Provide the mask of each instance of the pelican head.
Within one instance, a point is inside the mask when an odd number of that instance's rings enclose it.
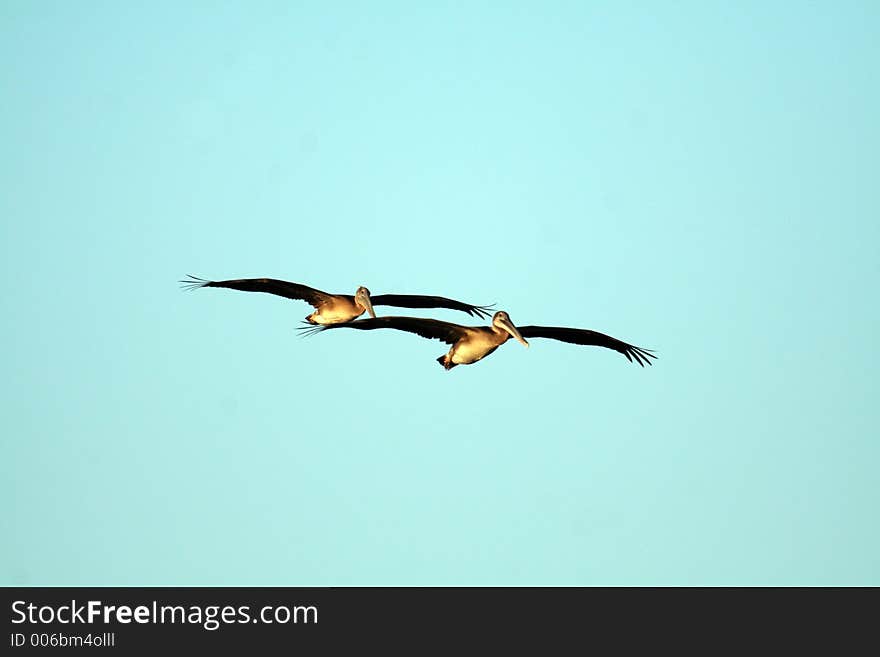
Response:
[[[371,301],[370,292],[366,287],[360,286],[357,290],[355,296],[355,303],[362,308],[365,309],[372,318],[376,317]]]
[[[508,314],[504,311],[500,311],[495,313],[492,319],[492,326],[505,331],[525,346],[528,347],[529,343],[523,338],[519,331],[510,319]]]

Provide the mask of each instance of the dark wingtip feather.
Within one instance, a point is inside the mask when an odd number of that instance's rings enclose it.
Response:
[[[652,353],[651,350],[648,350],[638,347],[631,346],[627,348],[633,355],[638,363],[643,367],[647,364],[649,366],[653,365],[651,359],[657,359],[657,356]]]
[[[178,281],[181,285],[181,289],[191,291],[209,285],[210,281],[188,274],[186,279]]]
[[[492,304],[483,306],[476,306],[472,307],[472,309],[468,311],[468,314],[472,316],[476,316],[482,319],[487,319],[491,317],[493,312],[493,308],[496,306],[496,302]]]
[[[323,325],[315,325],[308,322],[303,321],[304,326],[294,327],[299,333],[299,337],[305,338],[306,337],[310,337],[325,330],[327,327]]]

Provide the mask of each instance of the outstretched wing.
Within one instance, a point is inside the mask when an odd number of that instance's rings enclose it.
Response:
[[[615,350],[625,355],[630,362],[634,360],[643,368],[645,364],[652,365],[651,359],[658,358],[650,350],[637,347],[607,335],[592,330],[556,327],[529,326],[517,327],[524,338],[547,338],[574,344],[597,346]]]
[[[189,275],[187,280],[180,281],[185,289],[193,290],[205,287],[215,287],[226,288],[249,292],[263,292],[295,300],[304,300],[317,309],[332,297],[324,292],[301,284],[274,279],[264,278],[227,280],[223,281],[210,281]]]
[[[384,316],[341,323],[302,327],[303,334],[310,335],[326,330],[342,328],[350,328],[362,330],[387,329],[393,329],[415,334],[428,339],[436,339],[451,345],[455,343],[465,335],[467,328],[459,325],[426,318]]]
[[[490,318],[492,306],[478,306],[439,296],[411,295],[385,294],[371,297],[371,301],[374,306],[381,305],[409,308],[446,308],[465,312],[471,316],[482,318]]]

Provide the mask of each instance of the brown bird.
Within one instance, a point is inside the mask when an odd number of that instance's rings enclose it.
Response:
[[[295,300],[303,300],[313,306],[316,310],[305,318],[308,323],[322,325],[336,324],[351,321],[366,312],[373,318],[377,318],[373,307],[383,305],[410,308],[445,308],[461,311],[480,318],[488,318],[492,306],[477,306],[438,296],[408,295],[390,294],[375,296],[364,286],[359,287],[354,295],[332,294],[300,284],[276,279],[263,278],[210,281],[189,275],[187,280],[180,281],[185,289],[191,290],[207,287],[227,288],[242,291],[267,293]]]
[[[471,327],[425,318],[387,316],[315,327],[303,327],[304,334],[309,335],[328,329],[349,328],[362,330],[393,329],[416,334],[424,338],[440,340],[452,346],[449,351],[436,359],[447,371],[458,365],[474,364],[487,356],[512,337],[528,348],[529,344],[525,338],[546,338],[581,345],[599,346],[620,352],[631,362],[635,361],[641,366],[652,364],[651,359],[657,358],[651,350],[640,348],[599,332],[583,329],[556,327],[530,326],[516,327],[506,312],[500,311],[494,314],[491,325],[487,327],[479,326]]]

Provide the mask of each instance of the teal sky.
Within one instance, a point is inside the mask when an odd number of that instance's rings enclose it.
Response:
[[[154,2],[11,2],[0,3],[0,219],[3,323],[0,584],[49,585],[880,584],[880,503],[876,340],[880,332],[880,185],[880,38],[880,6],[875,2],[434,3]],[[530,350],[510,342],[482,363],[445,372],[435,361],[448,347],[401,333],[338,331],[300,340],[294,329],[311,309],[306,303],[226,290],[181,291],[176,281],[188,273],[216,279],[269,275],[335,292],[439,294],[507,310],[515,323],[588,327],[658,351],[657,366],[643,370],[610,351],[534,339]],[[460,313],[438,310],[420,314],[475,324]]]

